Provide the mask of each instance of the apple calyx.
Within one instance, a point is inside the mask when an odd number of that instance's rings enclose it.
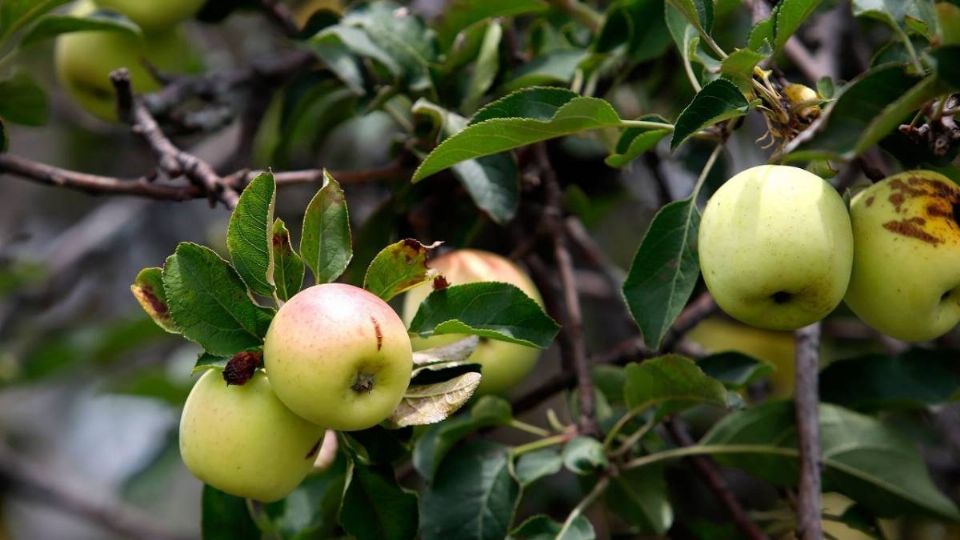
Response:
[[[357,373],[356,377],[351,387],[351,389],[358,393],[368,393],[374,388],[375,382],[375,378],[374,374],[361,371]]]
[[[251,351],[244,351],[236,354],[229,360],[223,370],[222,376],[227,385],[236,385],[241,386],[251,379],[261,365],[262,367],[262,353]]]

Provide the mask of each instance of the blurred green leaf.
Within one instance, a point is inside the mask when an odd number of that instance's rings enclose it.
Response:
[[[62,5],[67,4],[71,0],[3,0],[0,4],[0,45],[5,38],[29,24],[46,13]]]
[[[546,448],[522,454],[516,461],[514,468],[516,477],[522,488],[525,487],[539,479],[548,476],[558,473],[563,467],[563,458],[558,450],[554,448]]]
[[[291,493],[282,500],[266,506],[266,510],[275,526],[286,540],[310,540],[329,537],[337,527],[338,516],[344,491],[346,465],[347,461],[341,452],[331,465],[325,470],[311,474]]]
[[[262,173],[246,186],[240,196],[237,206],[233,211],[229,221],[226,241],[234,267],[241,278],[254,293],[269,297],[275,292],[274,274],[273,227],[276,196],[276,187],[272,173]]]
[[[204,485],[202,499],[202,518],[201,527],[203,540],[261,540],[261,532],[250,516],[244,499],[227,494],[208,485]]]
[[[629,128],[624,130],[616,146],[615,152],[605,158],[605,163],[612,167],[623,167],[644,153],[654,148],[658,142],[671,134],[670,130],[662,129],[649,130],[637,128]],[[641,118],[640,120],[663,121],[661,117],[650,116]]]
[[[673,510],[668,497],[669,492],[662,467],[647,467],[640,469],[634,469],[623,471],[613,479],[605,492],[605,503],[623,519],[636,526],[642,531],[652,535],[662,536],[671,528],[674,518]]]
[[[452,0],[444,5],[444,12],[436,27],[439,41],[441,48],[445,50],[452,46],[457,35],[462,30],[486,19],[501,17],[510,17],[530,13],[545,11],[548,7],[547,3],[541,0]]]
[[[625,44],[625,53],[632,62],[642,62],[660,56],[669,44],[671,38],[664,17],[664,2],[660,0],[619,0],[609,5],[602,26],[594,41],[593,49],[601,53],[608,53]]]
[[[712,30],[714,1],[712,0],[665,0],[671,5],[679,11],[695,28],[704,33],[708,33]]]
[[[511,532],[507,540],[594,540],[596,536],[592,525],[588,519],[581,515],[577,516],[566,531],[563,531],[563,524],[555,521],[546,515],[536,515],[525,521]]]
[[[492,21],[488,26],[480,46],[473,70],[470,76],[460,110],[467,114],[474,112],[483,96],[491,87],[498,73],[500,66],[499,61],[501,40],[503,33],[503,26],[498,22]]]
[[[730,389],[741,389],[756,381],[769,375],[774,369],[772,364],[752,357],[742,353],[730,351],[710,355],[697,361],[697,365],[708,376],[719,381]]]
[[[124,15],[110,10],[98,9],[89,14],[82,17],[73,16],[47,15],[39,19],[24,36],[21,41],[21,46],[26,46],[58,36],[65,33],[95,31],[100,32],[108,31],[124,33],[134,38],[142,38],[142,29]]]
[[[633,411],[641,411],[653,406],[659,406],[659,415],[677,411],[695,404],[706,403],[722,406],[726,404],[726,390],[721,383],[705,374],[693,360],[676,354],[669,354],[637,363],[628,364],[625,369],[626,377],[624,392],[627,404]]]
[[[253,303],[248,295],[246,287],[234,269],[211,249],[192,243],[184,242],[179,244],[174,255],[168,258],[163,270],[163,282],[172,318],[185,337],[199,344],[211,354],[228,356],[241,351],[259,347],[272,318],[272,312]]]
[[[512,92],[523,88],[541,85],[556,84],[569,84],[573,79],[579,65],[588,55],[587,51],[580,49],[559,49],[537,57],[521,66],[510,74],[501,87],[503,92]]]
[[[538,304],[515,286],[500,282],[480,282],[453,286],[438,290],[434,290],[420,306],[409,326],[409,331],[422,337],[445,334],[469,334],[539,348],[546,348],[551,344],[559,330],[557,323],[544,313]]]
[[[426,246],[413,239],[405,239],[390,245],[380,251],[369,265],[364,280],[363,287],[384,300],[389,300],[397,295],[433,278],[437,274],[427,266],[427,256],[436,245]]]
[[[0,118],[16,124],[39,126],[45,124],[48,118],[48,106],[45,92],[29,75],[23,72],[19,72],[9,78],[0,80]]]
[[[411,540],[416,537],[418,526],[417,495],[403,489],[397,484],[392,467],[386,465],[368,466],[352,460],[348,466],[347,479],[340,514],[340,522],[348,534],[360,540]]]
[[[603,444],[597,439],[590,437],[578,436],[567,442],[563,449],[562,460],[565,468],[578,475],[588,475],[608,467],[609,463],[604,451]]]
[[[421,532],[423,540],[501,540],[506,537],[509,525],[512,521],[520,491],[519,486],[509,473],[510,455],[507,447],[485,440],[473,440],[446,456],[432,482],[423,493],[421,508]]]
[[[316,283],[321,284],[333,281],[346,269],[352,256],[352,242],[348,212],[345,196],[340,186],[328,172],[324,170],[324,183],[308,205],[304,217],[300,243],[300,252],[304,261],[314,274]]]
[[[303,283],[305,268],[303,261],[293,248],[289,232],[282,220],[278,217],[274,222],[272,230],[271,247],[273,253],[274,269],[274,279],[278,297],[285,301],[300,291]]]

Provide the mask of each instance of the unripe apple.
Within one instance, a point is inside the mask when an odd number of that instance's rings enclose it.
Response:
[[[97,0],[98,5],[118,12],[126,16],[138,25],[146,32],[150,33],[169,30],[179,22],[193,17],[203,5],[206,0]]]
[[[295,295],[279,309],[270,326],[264,341],[264,363],[276,395],[295,413],[316,424],[335,430],[345,431],[367,429],[386,419],[399,404],[409,384],[412,368],[412,349],[405,325],[389,305],[367,290],[344,284],[331,283],[310,287]]]
[[[960,322],[960,188],[946,177],[931,171],[908,171],[890,177],[857,194],[852,201],[850,210],[856,247],[850,285],[845,298],[847,305],[867,324],[885,334],[906,341],[920,341],[932,339],[945,334]]]
[[[133,89],[139,94],[158,90],[160,86],[144,65],[144,60],[164,72],[192,72],[198,69],[198,60],[178,28],[154,34],[145,35],[142,40],[125,33],[113,31],[91,31],[66,33],[57,38],[55,48],[55,65],[60,82],[83,108],[98,118],[109,121],[116,121],[116,101],[114,88],[109,78],[110,72],[124,66],[129,70]],[[91,2],[80,2],[70,13],[79,17],[88,14],[96,8]]]
[[[463,249],[449,252],[432,260],[427,264],[442,275],[451,286],[484,281],[495,281],[508,283],[517,287],[541,305],[542,300],[536,287],[523,270],[507,259],[494,253],[470,249]],[[540,354],[539,349],[497,340],[482,339],[469,360],[482,366],[481,383],[476,391],[476,395],[504,393],[518,383],[533,369]],[[421,303],[432,291],[432,284],[427,283],[413,289],[406,294],[403,307],[404,320],[408,322],[413,319]],[[463,339],[463,335],[452,334],[435,336],[426,339],[414,337],[412,341],[416,350],[439,346]]]
[[[793,113],[803,120],[809,122],[819,117],[821,110],[818,102],[820,97],[816,91],[804,85],[795,83],[791,83],[784,87],[783,93],[787,100]]]
[[[279,500],[294,490],[312,469],[324,430],[292,413],[275,396],[266,375],[260,370],[242,386],[227,385],[218,370],[210,369],[194,385],[185,403],[180,423],[179,445],[182,458],[188,469],[200,480],[227,493],[266,502]]]
[[[848,284],[853,256],[853,237],[847,210],[838,193],[818,176],[796,167],[765,165],[748,169],[734,176],[718,189],[706,205],[699,230],[699,259],[706,285],[721,309],[734,318],[756,327],[778,330],[793,330],[822,319],[834,309],[842,299]]]

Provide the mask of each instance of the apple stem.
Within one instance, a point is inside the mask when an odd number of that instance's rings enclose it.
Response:
[[[351,388],[358,393],[366,393],[372,390],[374,386],[375,379],[373,375],[365,372],[359,372],[356,377],[354,382]]]

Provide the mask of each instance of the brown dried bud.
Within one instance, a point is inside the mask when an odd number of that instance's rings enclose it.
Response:
[[[262,365],[262,353],[249,351],[245,351],[236,354],[228,361],[223,371],[223,378],[228,385],[244,385],[255,373],[257,368]]]
[[[443,290],[449,287],[451,285],[443,275],[439,275],[434,278],[432,285],[434,290]]]

